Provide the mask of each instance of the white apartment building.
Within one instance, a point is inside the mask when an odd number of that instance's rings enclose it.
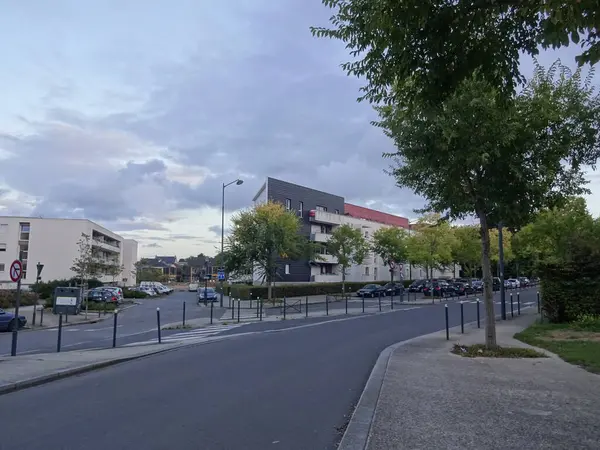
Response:
[[[0,288],[12,288],[16,284],[11,282],[9,272],[10,264],[16,259],[22,260],[23,270],[22,285],[27,286],[36,283],[36,267],[38,262],[44,265],[41,277],[43,282],[59,279],[70,279],[76,275],[70,270],[74,262],[79,256],[78,242],[84,234],[90,237],[93,257],[100,263],[123,266],[123,271],[113,280],[123,286],[132,286],[136,284],[135,264],[138,258],[138,241],[124,238],[89,220],[83,219],[52,219],[28,217],[0,216]],[[105,274],[98,278],[104,282],[112,282],[114,276]]]

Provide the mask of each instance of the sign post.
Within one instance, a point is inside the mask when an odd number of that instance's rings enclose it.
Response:
[[[36,293],[39,299],[39,292],[37,292],[41,278],[41,273],[44,267],[44,265],[39,262],[38,262],[36,266],[37,271],[36,280]],[[34,306],[31,326],[33,327],[36,322],[36,318],[37,302]]]
[[[15,316],[13,320],[11,352],[11,356],[16,356],[17,352],[18,330],[20,323],[19,317],[20,297],[21,285],[21,281],[23,270],[22,264],[20,260],[16,260],[11,263],[10,269],[10,277],[12,281],[17,283],[17,288],[15,298]]]

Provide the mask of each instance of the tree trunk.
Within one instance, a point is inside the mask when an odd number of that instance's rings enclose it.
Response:
[[[495,322],[495,314],[493,298],[493,285],[490,258],[490,240],[489,227],[486,215],[480,212],[480,229],[482,248],[482,272],[484,287],[484,296],[486,312],[485,341],[486,348],[493,348],[497,347]]]
[[[344,298],[345,296],[345,272],[346,268],[344,267],[342,267],[342,292]]]

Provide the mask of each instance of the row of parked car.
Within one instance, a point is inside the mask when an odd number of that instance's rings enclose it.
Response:
[[[124,296],[122,288],[119,287],[107,286],[100,287],[94,288],[84,292],[84,299],[88,301],[99,302],[103,302],[119,304],[124,300]]]
[[[415,280],[408,288],[409,292],[422,293],[426,296],[432,296],[447,297],[465,295],[469,295],[483,292],[484,288],[483,281],[478,279],[457,278],[455,279]],[[511,278],[504,281],[505,288],[510,289],[517,289],[535,284],[540,280],[534,279],[531,280],[526,277],[520,277],[518,278]],[[501,279],[497,277],[493,277],[493,291],[499,291],[501,286]]]
[[[132,290],[145,293],[149,296],[167,295],[173,292],[173,289],[167,286],[166,286],[159,282],[141,282],[139,287],[133,288]]]

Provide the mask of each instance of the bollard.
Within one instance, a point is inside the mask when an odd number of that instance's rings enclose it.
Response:
[[[540,298],[540,294],[538,290],[537,293],[537,309],[539,314],[541,311]]]
[[[461,326],[461,333],[464,334],[464,305],[463,301],[460,301],[460,308]]]
[[[256,306],[256,315],[257,319],[259,317],[260,301],[260,297],[257,297]]]
[[[348,295],[344,294],[345,302],[345,313],[347,316],[348,312]]]
[[[158,307],[156,308],[157,322],[158,341],[159,345],[162,341],[161,333],[160,318],[160,308]]]
[[[328,298],[329,298],[327,294],[326,296],[326,316],[330,315],[329,314],[329,302]]]
[[[365,295],[363,291],[362,296],[362,311],[364,314],[365,310]]]
[[[445,316],[446,334],[446,340],[449,340],[449,319],[448,304],[445,304]]]
[[[213,324],[214,310],[214,301],[211,301],[210,314],[210,322],[211,326]],[[185,326],[185,322],[184,320],[184,324]],[[185,307],[185,302],[184,305]],[[185,319],[185,314],[184,317]],[[184,310],[185,312],[185,309]]]
[[[39,325],[41,328],[43,324],[44,308],[45,307],[42,307],[40,311],[40,320]]]
[[[520,296],[520,292],[517,292],[517,309],[518,315],[521,315],[521,311]]]
[[[32,327],[35,326],[36,321],[36,317],[37,305],[38,304],[34,305],[33,310],[32,322],[31,325]]]
[[[513,299],[513,293],[510,293],[510,305],[511,313],[511,317],[514,317]]]
[[[98,309],[98,318],[102,317],[101,316],[101,309]]]
[[[231,311],[232,313],[231,318],[232,322],[235,318],[235,299],[230,297],[231,305]]]
[[[57,352],[60,352],[61,350],[62,330],[62,326],[63,318],[62,314],[59,314],[59,323],[58,327],[57,344]]]
[[[240,311],[241,303],[241,299],[238,299],[237,310],[238,316],[237,321],[239,324],[241,319],[240,316]]]
[[[481,328],[480,323],[480,301],[481,300],[477,299],[477,327],[480,328]]]
[[[391,301],[390,299],[391,303],[391,310],[394,310],[394,301],[393,292],[392,290]]]
[[[309,306],[308,300],[308,296],[306,296],[305,299],[305,316],[307,319],[308,315],[308,304]]]
[[[185,328],[186,318],[186,303],[184,300],[183,305],[183,312],[182,323],[182,327]],[[211,324],[212,322],[212,301],[211,303]]]
[[[260,297],[257,299],[259,303],[259,321],[262,321],[263,319],[263,300],[260,299]]]
[[[118,309],[115,309],[114,312],[113,331],[112,347],[114,348],[116,347],[117,329],[117,323],[118,313]]]
[[[379,292],[378,302],[379,308],[379,312],[383,311],[382,310],[381,299],[381,292]]]
[[[286,298],[284,295],[283,300],[283,319],[286,320]]]
[[[252,309],[252,297],[250,297],[250,304],[249,309]]]

